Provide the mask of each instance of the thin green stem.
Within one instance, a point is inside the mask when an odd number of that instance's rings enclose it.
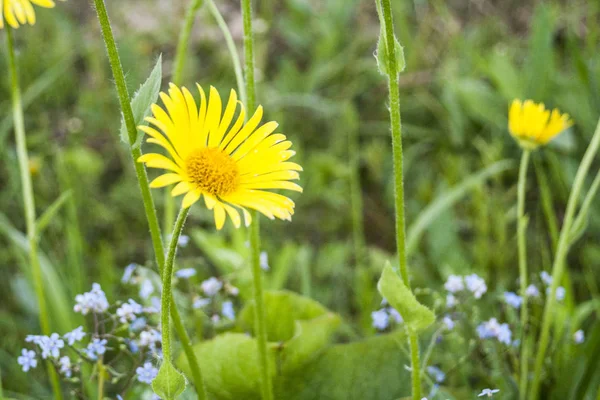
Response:
[[[170,320],[169,316],[171,312],[172,298],[172,287],[173,267],[177,248],[177,244],[190,208],[182,208],[179,213],[172,234],[167,257],[162,277],[162,283],[161,310],[162,346],[164,360],[172,361],[171,350],[171,337]]]
[[[94,0],[114,79],[127,129],[132,158],[142,196],[145,211],[151,235],[156,260],[159,272],[162,276],[165,263],[165,257],[160,228],[149,186],[148,178],[143,164],[135,161],[141,156],[141,150],[133,146],[135,142],[137,133],[129,94],[126,86],[125,79],[116,45],[110,24],[104,0]],[[192,378],[198,394],[199,399],[207,399],[204,384],[197,359],[192,347],[190,339],[178,313],[174,302],[172,302],[171,317],[174,321],[174,325],[192,372]]]
[[[254,296],[255,306],[255,327],[259,357],[261,378],[261,395],[263,400],[273,400],[273,388],[269,368],[267,343],[266,320],[266,316],[264,300],[262,276],[262,270],[260,266],[260,252],[261,248],[260,233],[260,222],[258,212],[253,212],[253,221],[250,229],[251,261],[253,277]],[[254,65],[253,33],[252,26],[252,9],[250,0],[241,0],[244,34],[244,60],[245,84],[247,99],[247,109],[253,111],[256,107],[256,97],[255,88]]]
[[[520,285],[520,293],[522,300],[520,311],[521,337],[521,369],[519,393],[520,399],[524,400],[526,397],[528,374],[528,349],[526,340],[528,317],[528,311],[526,290],[528,285],[527,258],[526,249],[526,240],[527,218],[525,214],[525,198],[527,171],[531,152],[528,150],[523,150],[519,171],[517,209],[518,239],[518,252]]]
[[[98,390],[97,399],[99,400],[103,400],[104,396],[104,391],[105,373],[105,369],[102,358],[101,358],[97,361],[98,377]]]
[[[172,76],[172,82],[178,86],[182,84],[182,79],[191,32],[198,11],[203,4],[203,0],[190,0],[179,35],[175,55],[174,68]],[[167,233],[173,225],[175,216],[175,198],[170,194],[172,187],[169,187],[164,190],[164,207],[163,228]]]
[[[403,159],[402,138],[400,104],[397,61],[391,4],[391,0],[381,0],[381,6],[380,11],[383,17],[385,37],[381,39],[386,41],[386,60],[387,64],[391,130],[392,138],[395,193],[396,237],[400,275],[408,288],[410,288],[410,283],[406,255],[405,223],[403,171]],[[421,400],[421,387],[419,354],[418,337],[416,332],[408,330],[411,359],[412,389],[412,400]]]
[[[243,104],[248,104],[246,92],[244,85],[244,79],[241,65],[236,46],[228,26],[218,9],[212,0],[206,0],[210,11],[222,32],[233,64],[237,85],[241,100]]]
[[[34,287],[38,301],[39,321],[43,335],[51,335],[51,330],[48,311],[45,299],[43,277],[37,249],[38,241],[36,230],[36,220],[34,196],[29,166],[29,159],[26,144],[23,111],[16,59],[14,48],[14,41],[12,28],[5,26],[11,83],[11,97],[17,156],[19,165],[27,234],[29,245],[29,259]],[[55,399],[62,400],[62,393],[58,376],[51,362],[47,360],[46,365],[52,386]]]
[[[570,245],[571,231],[576,210],[579,199],[588,171],[600,145],[600,120],[599,120],[593,137],[578,169],[568,201],[565,215],[553,264],[552,273],[552,284],[546,302],[544,310],[538,349],[535,362],[533,379],[528,398],[534,400],[538,398],[541,382],[543,367],[550,336],[550,329],[555,310],[556,296],[556,290],[559,285],[563,275],[566,262],[566,258]]]

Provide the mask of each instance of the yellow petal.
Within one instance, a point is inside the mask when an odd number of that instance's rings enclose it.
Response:
[[[219,201],[215,206],[214,208],[214,212],[215,222],[217,230],[221,230],[224,225],[226,214],[225,215],[225,210],[223,206]]]
[[[179,182],[183,179],[179,174],[172,173],[168,173],[160,176],[155,179],[150,183],[150,187],[153,188],[158,188],[170,185]]]
[[[203,130],[203,134],[208,138],[207,147],[216,147],[219,143],[220,139],[217,134],[220,122],[222,109],[222,102],[218,91],[211,85],[208,107],[205,124]]]
[[[238,228],[241,226],[241,220],[239,212],[233,207],[224,203],[222,204],[230,217],[235,227]]]
[[[240,159],[251,151],[262,141],[274,131],[278,127],[278,123],[272,121],[263,125],[259,128],[242,143],[232,156],[236,160]]]
[[[235,137],[229,143],[225,149],[226,153],[230,154],[251,134],[256,128],[260,122],[263,114],[263,110],[262,106],[259,106],[255,113]]]
[[[173,197],[178,196],[187,192],[191,190],[190,186],[188,182],[184,181],[180,182],[172,189],[171,194]]]
[[[200,191],[196,190],[192,190],[187,193],[184,197],[182,201],[182,208],[188,208],[193,204],[199,199],[201,195]]]
[[[227,129],[231,123],[234,115],[237,108],[238,101],[237,100],[237,94],[233,88],[230,92],[230,96],[222,119],[217,132],[210,139],[209,147],[216,147],[220,145]]]

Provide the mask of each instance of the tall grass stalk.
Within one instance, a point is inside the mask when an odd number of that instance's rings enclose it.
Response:
[[[14,47],[14,39],[12,29],[6,25],[6,38],[11,84],[11,93],[13,120],[15,134],[16,148],[19,165],[28,242],[29,250],[28,255],[34,287],[38,303],[39,321],[43,335],[51,335],[51,330],[48,311],[46,304],[41,266],[38,257],[38,239],[36,231],[36,217],[34,197],[29,166],[29,158],[26,145],[26,140],[21,93],[19,82],[16,57]],[[47,360],[46,365],[55,399],[59,400],[63,398],[57,373],[51,362]]]
[[[521,339],[520,369],[519,398],[522,400],[526,399],[529,360],[528,343],[526,339],[527,330],[528,314],[527,297],[526,292],[528,284],[527,258],[526,247],[526,233],[528,221],[525,212],[525,200],[527,172],[531,153],[530,150],[523,150],[520,165],[518,184],[517,214],[518,252],[519,270],[520,292],[522,302],[520,310]]]
[[[383,16],[385,37],[379,40],[385,40],[387,44],[385,47],[387,51],[386,57],[388,80],[390,118],[392,139],[395,193],[396,239],[400,274],[406,286],[410,289],[410,283],[407,263],[406,252],[404,196],[402,135],[399,90],[398,78],[399,72],[397,62],[391,4],[391,0],[381,0],[381,12]],[[410,329],[408,331],[411,360],[412,388],[412,400],[421,400],[421,386],[418,334]]]
[[[556,292],[564,273],[566,258],[571,243],[572,235],[572,228],[576,210],[587,174],[600,145],[600,120],[599,120],[593,137],[589,145],[578,169],[568,201],[565,215],[560,233],[558,244],[552,267],[552,282],[543,313],[542,326],[539,341],[539,345],[536,357],[534,369],[534,374],[528,398],[532,400],[536,400],[539,394],[545,357],[549,343],[550,335],[550,330],[555,310],[556,298]]]
[[[172,82],[178,86],[182,84],[182,79],[191,32],[197,13],[203,4],[203,0],[191,0],[186,11],[185,18],[179,34],[174,63],[174,68],[172,76]],[[175,211],[175,198],[170,194],[172,187],[170,186],[164,190],[164,211],[163,226],[164,232],[169,232],[174,223]]]
[[[269,369],[267,342],[266,321],[266,315],[263,289],[262,272],[260,261],[261,242],[260,237],[260,221],[258,212],[252,211],[252,218],[253,220],[250,229],[251,260],[253,279],[253,290],[255,306],[255,327],[260,364],[261,384],[261,395],[263,400],[273,400],[273,389]],[[256,105],[255,78],[254,73],[254,56],[252,22],[252,8],[250,0],[241,0],[242,15],[243,19],[244,41],[245,84],[247,99],[247,107],[250,112],[254,112]]]
[[[110,63],[120,103],[127,129],[132,159],[136,173],[150,230],[155,255],[159,271],[162,276],[165,263],[165,257],[160,228],[149,186],[147,174],[144,166],[136,161],[141,155],[141,148],[133,146],[135,142],[137,133],[130,98],[125,81],[123,70],[110,24],[104,0],[94,0],[95,5]],[[185,329],[175,303],[171,303],[171,314],[177,334],[180,340],[192,373],[192,379],[197,391],[199,399],[206,399],[206,394],[200,368],[191,344],[191,341]]]

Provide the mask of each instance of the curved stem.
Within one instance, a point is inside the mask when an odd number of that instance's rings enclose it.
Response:
[[[528,346],[526,338],[527,329],[528,311],[526,290],[528,285],[527,258],[526,249],[526,236],[527,220],[525,214],[525,198],[527,171],[530,155],[530,150],[523,150],[520,166],[518,183],[517,216],[519,273],[520,279],[520,293],[522,300],[520,312],[521,338],[521,368],[519,392],[520,399],[524,400],[526,397],[528,374]]]
[[[261,395],[263,400],[273,400],[273,388],[269,369],[266,326],[266,320],[263,289],[262,284],[262,271],[260,265],[260,221],[258,212],[253,212],[253,221],[250,228],[251,260],[253,279],[255,310],[255,327],[260,364],[261,382]],[[254,57],[253,42],[252,19],[252,9],[250,0],[241,0],[241,4],[243,20],[244,37],[245,84],[247,99],[247,106],[248,110],[255,110],[256,106],[256,100],[254,70]]]
[[[190,208],[182,208],[177,218],[171,237],[167,258],[162,276],[162,280],[161,313],[162,342],[163,358],[168,361],[172,361],[171,350],[171,338],[170,319],[172,300],[172,282],[174,261],[177,249],[177,244]]]
[[[539,340],[539,345],[535,361],[533,381],[529,393],[528,399],[535,400],[538,398],[544,361],[550,337],[550,329],[552,322],[556,299],[556,291],[562,278],[565,266],[566,258],[569,248],[574,216],[587,173],[600,146],[600,119],[593,137],[584,156],[578,169],[568,201],[565,215],[553,264],[552,273],[552,283],[545,305],[542,322],[542,327]]]
[[[36,231],[36,221],[34,197],[29,166],[29,159],[26,144],[23,111],[14,45],[13,33],[11,27],[5,26],[11,83],[11,94],[13,118],[15,133],[16,149],[19,165],[28,242],[29,246],[29,259],[32,277],[38,302],[39,320],[43,335],[51,335],[51,330],[48,312],[45,299],[43,277],[37,251],[38,239]],[[46,365],[55,399],[62,400],[62,393],[58,376],[51,362],[47,361]]]
[[[137,133],[129,94],[126,86],[125,79],[105,5],[104,0],[94,0],[95,5],[110,63],[127,129],[130,145],[135,143]],[[154,251],[159,273],[163,274],[165,259],[164,251],[159,224],[149,186],[148,179],[144,165],[135,161],[141,156],[141,149],[130,146],[131,154],[139,185],[142,196],[145,211],[151,235]],[[174,325],[192,372],[192,378],[198,394],[198,399],[206,399],[205,389],[197,359],[193,350],[190,339],[184,327],[174,302],[172,302],[171,317],[174,321]]]
[[[406,286],[410,289],[410,283],[406,255],[405,223],[403,171],[403,155],[401,121],[398,75],[398,67],[396,62],[395,45],[395,38],[393,26],[393,20],[390,0],[381,0],[381,7],[380,11],[383,17],[385,37],[380,39],[386,41],[386,57],[388,74],[388,82],[390,110],[390,118],[392,139],[395,195],[396,237],[399,268],[400,274]],[[416,332],[408,330],[411,359],[412,389],[412,400],[421,400],[420,362],[419,355],[418,336]]]
[[[236,46],[230,31],[226,23],[213,0],[206,0],[210,11],[222,32],[226,42],[234,68],[238,90],[243,104],[247,104],[247,97],[244,82],[243,73]]]

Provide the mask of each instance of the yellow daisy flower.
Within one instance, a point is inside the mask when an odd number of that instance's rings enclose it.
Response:
[[[4,21],[6,21],[11,27],[16,29],[21,25],[28,24],[33,25],[36,21],[36,15],[32,4],[33,4],[46,8],[53,8],[55,5],[54,1],[50,0],[0,0],[0,29],[4,28]]]
[[[546,110],[543,103],[535,103],[531,100],[527,100],[523,102],[519,100],[514,100],[511,105],[509,111],[509,129],[510,133],[519,143],[523,148],[531,150],[536,148],[540,145],[544,145],[573,124],[568,114],[561,114],[558,109],[551,110]]]
[[[246,208],[257,210],[271,219],[275,217],[290,221],[294,211],[294,202],[285,196],[264,190],[269,189],[286,189],[302,192],[302,188],[289,180],[299,179],[300,165],[287,161],[296,153],[290,149],[292,144],[282,133],[273,133],[279,125],[272,121],[259,125],[263,115],[263,107],[259,106],[253,116],[244,124],[246,114],[244,106],[238,101],[236,92],[232,89],[224,112],[218,91],[211,85],[209,100],[201,86],[197,84],[200,95],[199,108],[191,93],[184,87],[180,88],[171,83],[168,93],[159,93],[166,109],[155,104],[151,106],[153,117],[145,118],[153,126],[139,126],[149,137],[146,141],[163,147],[171,158],[155,153],[149,153],[140,157],[137,161],[145,163],[147,167],[163,169],[170,171],[152,181],[150,186],[156,188],[176,184],[171,193],[175,196],[184,194],[182,208],[188,208],[203,196],[208,209],[213,210],[217,229],[223,228],[227,213],[236,227],[241,225],[239,210],[243,212],[246,225],[250,225],[251,217]],[[241,109],[234,119],[239,104]]]

